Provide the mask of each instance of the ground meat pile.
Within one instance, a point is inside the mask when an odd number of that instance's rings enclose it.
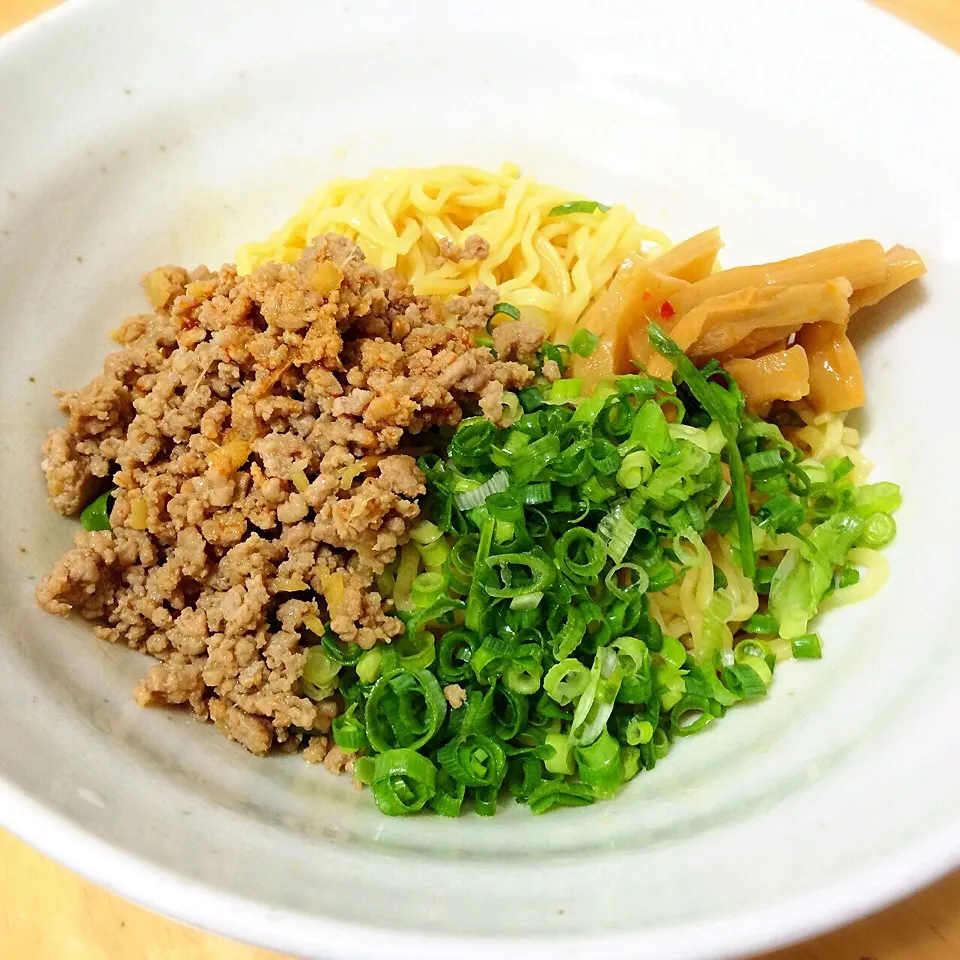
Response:
[[[59,395],[68,424],[51,432],[45,444],[43,467],[52,504],[60,514],[74,515],[106,488],[114,488],[109,531],[81,532],[36,590],[39,604],[54,615],[77,614],[95,623],[98,637],[145,651],[160,661],[137,685],[140,704],[185,704],[254,753],[307,743],[306,756],[338,769],[343,761],[323,736],[340,707],[336,696],[318,703],[303,694],[304,646],[319,640],[303,621],[328,623],[341,640],[367,648],[399,636],[403,625],[374,587],[375,577],[394,559],[416,517],[425,482],[414,458],[417,435],[431,427],[458,424],[466,406],[497,420],[504,390],[522,387],[534,378],[525,362],[543,339],[538,333],[512,325],[497,337],[498,354],[475,344],[475,332],[483,333],[498,298],[486,287],[445,302],[415,296],[408,285],[365,264],[361,250],[338,234],[319,238],[296,264],[270,264],[243,278],[231,264],[218,271],[161,268],[143,279],[155,313],[130,317],[114,335],[123,348],[107,357],[102,373],[81,390]]]

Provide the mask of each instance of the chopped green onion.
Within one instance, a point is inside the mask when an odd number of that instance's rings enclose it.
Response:
[[[567,658],[551,667],[544,679],[544,690],[551,698],[562,706],[566,705],[575,701],[586,691],[591,681],[591,671],[576,659]]]
[[[622,441],[630,432],[635,414],[633,406],[627,396],[620,394],[613,394],[605,399],[595,421],[596,427],[603,433],[605,437],[613,441]]]
[[[373,781],[373,777],[376,764],[375,758],[371,756],[360,756],[355,759],[354,774],[355,779],[361,784],[369,786]]]
[[[593,393],[589,396],[580,400],[571,418],[574,423],[581,423],[586,427],[595,426],[609,398],[615,395],[615,391],[612,385],[600,382],[594,389]]]
[[[474,788],[474,809],[477,814],[481,816],[491,816],[495,815],[498,805],[500,789],[500,784]]]
[[[777,570],[777,566],[761,566],[756,569],[755,574],[753,578],[756,591],[760,594],[765,594],[769,592],[770,586]]]
[[[632,779],[638,774],[640,766],[640,750],[636,747],[627,745],[620,747],[623,783]]]
[[[659,699],[664,710],[669,710],[682,698],[685,688],[685,682],[679,668],[672,663],[666,662],[653,668],[655,692]]]
[[[670,636],[664,636],[659,654],[666,662],[678,668],[682,667],[686,661],[687,651],[683,644],[677,638]]]
[[[301,676],[301,682],[308,697],[317,701],[325,699],[333,693],[337,676],[341,669],[341,664],[334,662],[323,648],[315,646],[307,649],[306,657]]]
[[[415,607],[424,608],[431,606],[443,595],[448,586],[448,578],[443,574],[436,572],[427,572],[418,575],[413,581],[411,588],[411,598]]]
[[[551,612],[548,618],[547,626],[552,642],[552,651],[557,661],[562,661],[569,657],[582,640],[586,631],[586,621],[579,609],[571,606],[557,606]]]
[[[802,550],[798,547],[788,550],[778,566],[770,585],[769,608],[780,624],[779,633],[782,638],[791,639],[805,633],[808,624],[833,581],[834,569],[842,563],[848,551],[859,538],[865,523],[863,519],[854,514],[843,512],[834,515],[817,526]]]
[[[413,622],[408,622],[404,634],[382,650],[381,669],[383,673],[392,673],[397,670],[408,671],[425,669],[433,663],[436,657],[435,640],[430,631],[417,629]]]
[[[491,737],[471,732],[449,742],[437,752],[437,761],[450,777],[458,783],[473,787],[498,785],[502,782],[506,769],[506,758],[502,747]]]
[[[402,611],[412,609],[411,593],[413,581],[417,575],[421,558],[419,544],[411,543],[403,546],[401,552],[394,590],[394,603],[397,609]]]
[[[833,482],[839,481],[854,469],[854,463],[848,456],[831,458],[825,465]]]
[[[490,684],[495,681],[497,674],[511,665],[515,654],[515,643],[503,637],[495,635],[488,635],[473,653],[470,660],[471,669],[478,681],[486,685]]]
[[[624,732],[624,738],[629,745],[639,745],[649,743],[653,736],[655,728],[651,722],[645,718],[633,717],[626,724]]]
[[[527,413],[531,413],[542,407],[544,402],[542,393],[539,387],[533,386],[521,390],[518,395],[523,410]]]
[[[503,314],[515,320],[521,320],[521,315],[520,310],[515,306],[506,302],[498,302],[493,309],[492,315],[495,316],[499,314]]]
[[[467,628],[475,632],[482,632],[486,624],[489,608],[489,601],[485,590],[484,577],[491,548],[495,523],[494,519],[487,519],[482,526],[468,595],[465,618]]]
[[[610,645],[617,653],[620,663],[623,668],[625,679],[631,679],[641,677],[650,678],[650,660],[648,648],[639,638],[628,636],[621,636],[612,641]]]
[[[496,429],[493,423],[482,417],[472,417],[462,421],[457,431],[450,442],[448,452],[455,465],[462,469],[474,468],[482,465],[489,455]]]
[[[355,752],[360,749],[368,746],[364,726],[354,715],[356,708],[355,703],[347,712],[334,718],[332,722],[332,732],[334,741],[344,752]]]
[[[517,657],[504,675],[504,682],[507,688],[517,694],[528,696],[540,689],[543,672],[540,663],[541,647],[531,644],[532,651],[536,651],[536,656]]]
[[[650,584],[649,575],[641,565],[632,563],[620,563],[610,568],[604,578],[604,583],[610,594],[622,601],[629,601],[646,593]],[[621,579],[626,582],[620,583]]]
[[[618,505],[601,519],[597,528],[597,534],[606,545],[606,552],[611,559],[618,564],[622,561],[633,542],[637,532],[635,511],[631,509],[629,504],[622,503]]]
[[[623,780],[623,767],[619,743],[605,729],[592,744],[575,748],[575,757],[581,781],[590,788],[594,796],[600,799],[611,797],[619,788]]]
[[[669,428],[661,406],[651,399],[641,406],[634,420],[630,436],[619,446],[621,457],[641,447],[653,460],[662,461],[668,457],[673,447],[673,442],[669,432]]]
[[[652,740],[648,743],[640,745],[640,760],[644,768],[649,770],[654,768],[656,762],[666,756],[670,746],[670,740],[666,731],[661,727],[656,727]]]
[[[502,407],[499,422],[502,427],[510,427],[521,415],[521,404],[517,395],[510,391],[506,391],[502,394],[501,401]]]
[[[576,744],[588,745],[594,742],[603,729],[613,709],[624,673],[623,668],[615,651],[608,648],[601,648],[596,655],[591,673],[590,682],[578,701],[570,731],[571,740]]]
[[[497,534],[502,529],[501,525],[508,525],[513,532],[507,537],[495,536],[499,543],[510,539],[518,528],[523,529],[525,525],[525,518],[523,506],[519,499],[513,492],[506,491],[492,494],[487,498],[486,505],[488,515],[498,522],[496,530]]]
[[[544,744],[548,751],[545,755],[543,761],[545,769],[550,773],[566,775],[571,775],[575,773],[574,751],[568,735],[554,732],[547,734]]]
[[[503,492],[509,488],[509,474],[504,470],[498,470],[489,480],[473,489],[458,494],[453,498],[457,507],[462,510],[468,510],[482,505],[491,494]]]
[[[766,684],[751,663],[741,662],[725,668],[721,671],[726,688],[738,698],[746,700],[765,695],[767,691]]]
[[[891,514],[881,511],[877,511],[868,516],[858,541],[860,545],[874,549],[879,549],[888,545],[895,537],[897,528],[896,521]]]
[[[727,442],[728,465],[739,534],[740,563],[745,576],[752,578],[755,568],[755,560],[750,512],[745,473],[737,441],[740,424],[740,402],[737,397],[706,379],[678,346],[663,331],[656,323],[648,324],[648,334],[651,345],[674,365],[676,374],[687,386],[704,409],[721,427]]]
[[[778,633],[779,625],[777,619],[770,614],[754,614],[747,619],[743,624],[741,629],[746,633],[757,634],[768,634],[775,635]]]
[[[543,782],[543,765],[537,757],[530,753],[516,755],[511,759],[508,765],[507,785],[510,793],[518,802],[525,803],[534,790]]]
[[[403,672],[380,677],[369,694],[365,708],[366,735],[371,747],[379,753],[399,747],[415,750],[424,745],[438,731],[447,711],[447,705],[437,679],[425,669]]]
[[[770,641],[768,645],[776,663],[779,663],[792,658],[792,653],[791,642],[782,639],[778,637],[773,637]]]
[[[345,642],[338,639],[328,626],[322,634],[322,646],[327,656],[333,663],[343,665],[354,665],[358,663],[364,651],[358,644]]]
[[[510,606],[510,610],[532,610],[537,608],[545,595],[541,592],[537,591],[518,596],[511,599]]]
[[[437,674],[444,683],[455,683],[466,679],[472,675],[470,663],[473,654],[480,644],[479,638],[473,633],[467,630],[455,629],[444,633],[437,650]]]
[[[782,448],[777,448],[761,451],[748,455],[743,461],[745,470],[749,473],[753,474],[768,470],[782,471],[783,463]]]
[[[376,648],[363,652],[355,667],[357,675],[360,681],[365,684],[370,684],[376,681],[380,674],[382,659],[382,652]]]
[[[436,776],[436,791],[429,801],[429,805],[438,815],[450,818],[454,818],[458,816],[465,797],[465,787],[452,780],[442,769]]]
[[[479,539],[478,535],[468,534],[457,539],[451,548],[444,564],[444,569],[450,578],[451,584],[458,593],[466,593],[470,585],[476,561],[476,550]]]
[[[494,449],[491,455],[491,460],[499,463],[497,455],[501,452],[505,455],[511,455],[517,453],[521,449],[529,444],[531,439],[529,435],[524,433],[519,428],[510,430],[504,443],[500,451]],[[509,462],[509,456],[507,456],[507,462]]]
[[[569,721],[570,713],[550,699],[547,694],[543,693],[536,703],[532,723],[532,728],[547,727],[555,730],[558,726],[557,721]]]
[[[641,402],[657,394],[657,385],[650,377],[638,374],[618,375],[616,382],[619,393],[623,395],[632,397]]]
[[[811,633],[796,637],[791,640],[791,647],[794,658],[799,659],[818,659],[822,658],[822,649],[819,636],[815,633]]]
[[[570,351],[584,357],[589,357],[594,351],[599,343],[599,336],[586,329],[580,329],[575,332],[570,341],[569,345]]]
[[[749,662],[748,658],[755,657],[764,661],[768,670],[772,671],[776,662],[776,657],[770,643],[757,637],[752,637],[740,641],[735,645],[734,654],[735,662]],[[769,677],[765,682],[769,683]],[[775,628],[772,633],[776,633]]]
[[[545,399],[546,403],[566,403],[579,397],[583,387],[583,380],[580,378],[568,378],[554,381]]]
[[[560,439],[555,434],[548,434],[532,442],[518,454],[514,457],[510,469],[513,482],[519,484],[527,483],[539,476],[549,463],[558,457],[561,451]]]
[[[847,566],[840,573],[837,577],[837,587],[841,589],[855,584],[859,582],[860,576],[859,570],[855,567]]]
[[[774,492],[757,511],[757,519],[760,526],[769,530],[773,533],[796,531],[806,519],[806,511],[803,505],[793,497],[783,492]]]
[[[573,783],[557,780],[547,780],[540,785],[528,798],[527,802],[534,814],[542,814],[557,806],[582,806],[592,804],[594,800],[594,796],[590,788],[582,784]]]
[[[436,768],[432,762],[412,749],[393,749],[378,755],[374,763],[371,786],[374,798],[380,811],[389,816],[409,814],[423,808],[436,792]]]
[[[557,565],[564,574],[577,583],[590,583],[598,576],[607,560],[607,552],[605,544],[599,535],[583,527],[574,527],[562,535],[555,545],[555,554]]]
[[[107,490],[84,508],[80,515],[80,522],[86,531],[102,531],[111,529],[109,517],[109,498],[115,495],[113,490]]]
[[[609,206],[596,201],[586,200],[574,200],[557,205],[552,208],[547,215],[549,217],[560,216],[573,213],[593,213],[598,211],[605,212],[609,210]]]
[[[617,483],[625,489],[633,490],[649,480],[653,473],[653,466],[650,454],[643,450],[639,450],[628,454],[624,457],[616,476]]]
[[[552,484],[548,481],[544,481],[536,483],[528,484],[522,488],[521,500],[525,506],[534,505],[551,502],[553,498]]]
[[[621,463],[617,447],[609,441],[601,438],[594,438],[587,449],[587,459],[599,475],[603,477],[610,477],[617,473]]]
[[[711,421],[709,427],[705,429],[695,427],[678,422],[668,424],[669,435],[675,440],[682,439],[699,446],[707,452],[713,454],[721,453],[725,444],[725,440],[722,428],[717,421]]]
[[[418,543],[424,546],[430,544],[439,539],[443,536],[443,531],[434,523],[432,523],[428,520],[422,520],[410,530],[410,538],[414,543]]]
[[[615,484],[610,480],[595,475],[588,478],[581,486],[581,491],[589,502],[598,504],[604,502],[615,496],[617,492]]]
[[[902,498],[900,488],[897,484],[889,482],[881,482],[862,486],[856,489],[856,512],[861,516],[865,517],[876,512],[892,513],[899,509],[902,503]]]
[[[527,725],[529,713],[528,697],[518,693],[505,685],[497,684],[488,695],[490,699],[490,718],[492,722],[493,734],[503,742],[511,740],[521,732]]]
[[[513,598],[528,594],[545,591],[552,583],[556,574],[555,568],[542,552],[531,552],[527,554],[514,553],[497,555],[487,558],[486,563],[489,568],[495,569],[500,573],[501,585],[489,584],[483,587],[490,596],[498,598]],[[521,577],[517,583],[519,569],[528,568],[529,575]]]
[[[670,713],[670,723],[672,732],[678,736],[687,736],[701,731],[715,719],[710,710],[710,702],[706,697],[688,695],[681,698],[673,707]]]

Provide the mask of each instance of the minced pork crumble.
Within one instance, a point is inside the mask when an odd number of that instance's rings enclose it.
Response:
[[[320,641],[303,622],[327,621],[341,640],[368,648],[401,635],[404,626],[374,587],[374,579],[395,557],[418,513],[425,480],[409,450],[425,428],[458,423],[466,404],[497,420],[503,392],[532,382],[529,358],[543,340],[540,332],[513,321],[495,329],[496,354],[474,342],[493,314],[498,295],[486,287],[446,301],[415,296],[409,285],[366,264],[358,247],[340,235],[319,237],[296,264],[270,264],[243,278],[231,264],[215,272],[169,267],[150,272],[142,282],[156,313],[129,317],[114,335],[123,348],[107,357],[103,372],[80,390],[59,395],[68,424],[49,433],[42,461],[52,506],[72,516],[112,483],[111,530],[81,532],[36,590],[40,607],[57,615],[77,614],[95,623],[97,636],[147,652],[159,661],[138,684],[135,695],[141,705],[185,704],[255,754],[305,745],[305,757],[340,772],[350,759],[324,737],[341,706],[336,695],[317,703],[305,695],[301,679],[307,645]]]

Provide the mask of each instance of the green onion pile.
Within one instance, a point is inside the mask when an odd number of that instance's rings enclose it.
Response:
[[[808,626],[824,597],[859,577],[847,554],[856,546],[880,547],[892,540],[900,494],[895,484],[853,485],[846,457],[822,464],[809,460],[772,424],[744,414],[741,392],[715,361],[700,370],[654,325],[650,343],[676,367],[675,384],[639,374],[621,377],[584,398],[577,379],[542,382],[521,392],[509,428],[471,417],[419,462],[429,486],[422,519],[395,567],[382,578],[405,622],[404,637],[368,651],[339,642],[330,631],[309,650],[303,685],[318,698],[338,689],[346,708],[333,722],[333,739],[343,751],[356,752],[355,777],[370,787],[381,813],[395,816],[425,810],[455,818],[467,802],[480,815],[492,815],[508,794],[537,813],[612,797],[625,782],[664,758],[674,740],[703,730],[734,704],[766,695],[778,657],[820,657],[820,641]],[[735,561],[761,597],[761,610],[740,626],[732,646],[723,629],[732,607],[720,569],[696,650],[665,634],[650,612],[649,596],[682,578],[694,559],[684,547],[710,531],[728,539]],[[764,552],[787,533],[790,546],[776,566],[762,563]],[[570,350],[547,344],[540,357],[565,362]],[[596,344],[583,337],[569,348],[587,354]]]

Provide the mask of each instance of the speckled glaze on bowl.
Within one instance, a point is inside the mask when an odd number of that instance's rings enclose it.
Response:
[[[872,909],[960,863],[960,748],[954,712],[960,693],[960,649],[956,638],[955,371],[960,235],[960,141],[953,113],[960,98],[960,64],[950,53],[859,2],[589,3],[308,2],[304,0],[75,0],[0,43],[0,477],[0,821],[27,840],[110,889],[190,923],[301,955],[328,959],[547,957],[683,960],[737,956],[804,936]],[[38,463],[42,435],[57,419],[51,388],[80,385],[98,369],[118,319],[142,308],[136,278],[158,262],[222,262],[242,240],[263,236],[322,180],[383,165],[464,162],[494,166],[509,157],[541,179],[632,204],[640,216],[679,237],[719,222],[726,240],[725,265],[773,258],[862,235],[917,246],[930,264],[929,278],[862,320],[869,405],[861,420],[878,475],[900,481],[906,494],[888,587],[877,599],[824,620],[825,660],[783,667],[766,703],[736,711],[609,802],[537,818],[518,806],[493,819],[381,818],[368,797],[295,758],[257,760],[181,713],[139,710],[130,695],[145,659],[95,640],[84,626],[40,614],[32,590],[74,529],[46,507]]]

